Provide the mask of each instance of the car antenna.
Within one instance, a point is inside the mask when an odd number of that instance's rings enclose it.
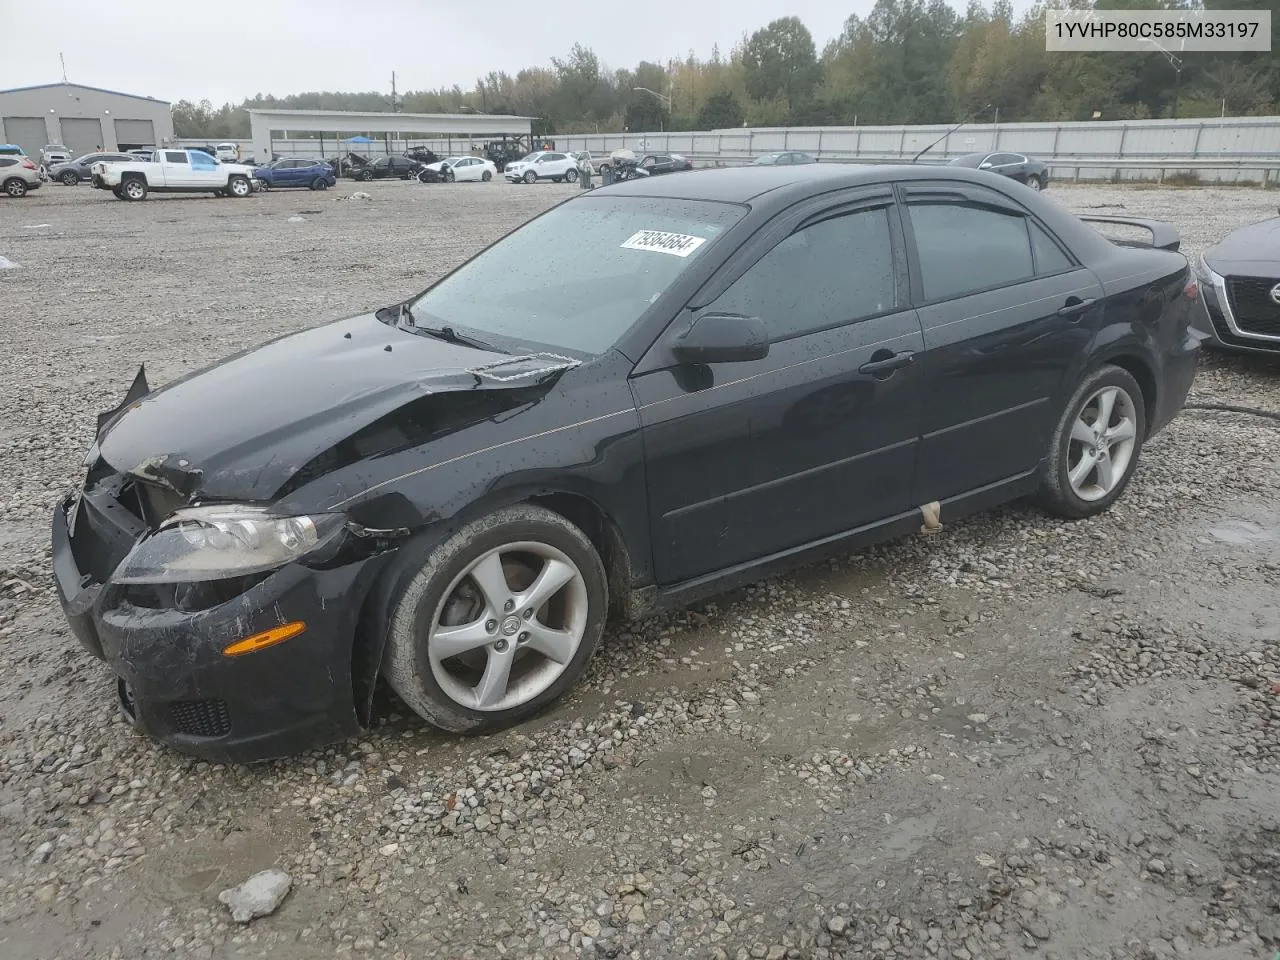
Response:
[[[993,108],[991,104],[987,104],[967,116],[967,117],[948,130],[941,136],[927,146],[914,156],[911,162],[914,163],[924,154],[948,137],[956,130],[970,121],[976,116]]]

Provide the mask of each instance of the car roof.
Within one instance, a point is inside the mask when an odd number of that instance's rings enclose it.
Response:
[[[611,195],[627,195],[737,203],[749,203],[768,194],[780,204],[788,204],[812,195],[867,184],[917,179],[952,180],[991,186],[989,175],[967,169],[943,165],[831,163],[799,166],[787,165],[748,165],[739,167],[706,169],[674,176],[621,181],[593,192]]]

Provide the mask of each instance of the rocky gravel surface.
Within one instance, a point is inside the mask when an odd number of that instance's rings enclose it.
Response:
[[[142,360],[154,385],[278,334],[397,300],[531,215],[574,193],[569,187],[370,183],[368,200],[337,201],[352,188],[235,199],[162,198],[126,205],[87,188],[48,187],[20,202],[0,202],[0,255],[19,266],[0,273],[7,351],[0,444],[0,908],[0,956],[17,958],[294,957],[956,958],[1270,958],[1280,943],[1280,422],[1192,408],[1147,447],[1139,474],[1113,511],[1092,521],[1062,524],[1020,504],[768,581],[691,610],[610,630],[582,688],[542,718],[501,735],[469,740],[436,734],[385,693],[366,737],[286,761],[245,768],[194,762],[137,737],[114,715],[112,678],[68,634],[49,587],[47,517],[56,494],[75,478],[97,411],[115,405]],[[1229,229],[1275,213],[1273,192],[1062,185],[1049,194],[1071,207],[1174,219],[1191,255]],[[1208,357],[1191,399],[1280,412],[1280,363]],[[283,901],[252,922],[237,922],[218,894],[269,868],[290,875]]]

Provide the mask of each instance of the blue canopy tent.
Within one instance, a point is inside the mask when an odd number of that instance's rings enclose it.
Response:
[[[356,143],[367,144],[375,142],[373,139],[365,136],[356,136],[347,139],[345,142],[350,143]]]

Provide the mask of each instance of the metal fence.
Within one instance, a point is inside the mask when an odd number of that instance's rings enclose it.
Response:
[[[748,128],[717,131],[554,135],[555,148],[602,155],[616,149],[683,154],[701,165],[734,165],[748,162],[763,153],[786,150],[808,151],[823,161],[868,162],[905,162],[938,138],[943,137],[922,159],[940,162],[966,153],[1004,151],[1027,154],[1048,163],[1055,178],[1094,180],[1130,179],[1161,180],[1173,175],[1191,175],[1207,182],[1256,182],[1280,184],[1280,116],[1183,120],[1149,120],[1060,123],[984,124],[961,127],[948,134],[949,125],[764,128]],[[355,146],[355,152],[377,155],[422,145],[442,155],[477,151],[484,145],[457,137],[380,141]],[[346,148],[336,139],[273,140],[272,149],[280,155],[331,156]]]

